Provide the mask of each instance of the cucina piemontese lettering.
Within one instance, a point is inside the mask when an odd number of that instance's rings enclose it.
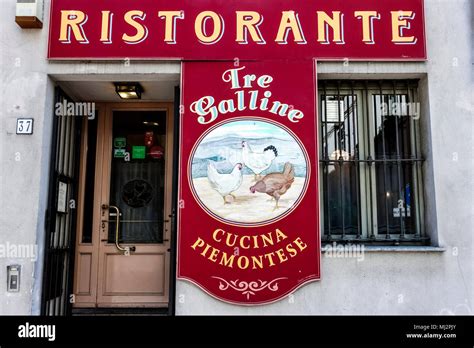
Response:
[[[221,229],[215,229],[212,234],[212,241],[207,241],[199,236],[191,246],[191,248],[210,261],[225,267],[254,270],[268,268],[288,261],[296,256],[307,248],[307,244],[299,237],[287,242],[288,236],[279,229],[262,234],[254,235],[240,235],[225,231]]]

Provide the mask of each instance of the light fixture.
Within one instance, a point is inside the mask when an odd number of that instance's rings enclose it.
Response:
[[[16,0],[16,11],[15,22],[22,28],[39,28],[39,29],[43,27],[43,6],[44,8],[43,0]]]
[[[121,99],[141,99],[141,95],[143,91],[142,87],[139,83],[135,82],[120,82],[118,83],[114,83],[115,87],[117,93]]]
[[[144,126],[145,125],[154,126],[159,126],[159,123],[158,122],[148,121],[143,121]]]

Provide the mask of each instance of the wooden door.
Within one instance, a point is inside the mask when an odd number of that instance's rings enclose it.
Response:
[[[164,104],[108,104],[101,107],[97,127],[97,151],[95,167],[94,208],[92,242],[87,245],[78,240],[78,249],[76,261],[76,307],[167,307],[169,298],[170,249],[171,231],[169,217],[171,213],[172,184],[173,128],[172,105]]]

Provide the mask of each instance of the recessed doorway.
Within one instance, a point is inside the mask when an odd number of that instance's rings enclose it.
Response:
[[[168,308],[170,292],[170,256],[172,201],[173,157],[173,103],[127,103],[107,104],[97,104],[98,112],[95,120],[84,120],[81,149],[78,204],[78,217],[74,277],[74,299],[73,308],[125,308],[129,309],[144,308]]]

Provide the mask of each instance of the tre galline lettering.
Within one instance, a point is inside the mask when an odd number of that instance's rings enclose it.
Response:
[[[319,245],[317,189],[317,160],[314,91],[315,65],[311,59],[305,62],[285,63],[285,70],[279,62],[246,62],[238,66],[233,62],[210,63],[200,62],[186,62],[183,66],[183,103],[185,110],[181,120],[180,196],[178,277],[193,282],[215,297],[225,301],[245,305],[263,304],[278,300],[309,281],[319,280]]]
[[[242,67],[229,69],[222,74],[222,81],[229,84],[228,88],[234,92],[234,98],[217,101],[215,97],[211,96],[204,96],[191,104],[190,110],[195,114],[199,116],[197,119],[200,124],[208,124],[215,121],[221,115],[232,114],[236,112],[256,112],[267,111],[272,114],[278,116],[287,117],[290,121],[295,123],[304,116],[303,112],[295,108],[288,103],[277,100],[272,100],[271,84],[273,81],[273,77],[269,75],[264,75],[258,76],[254,74],[243,74],[242,71],[245,71],[245,66]],[[264,90],[264,92],[260,94],[259,89]]]

